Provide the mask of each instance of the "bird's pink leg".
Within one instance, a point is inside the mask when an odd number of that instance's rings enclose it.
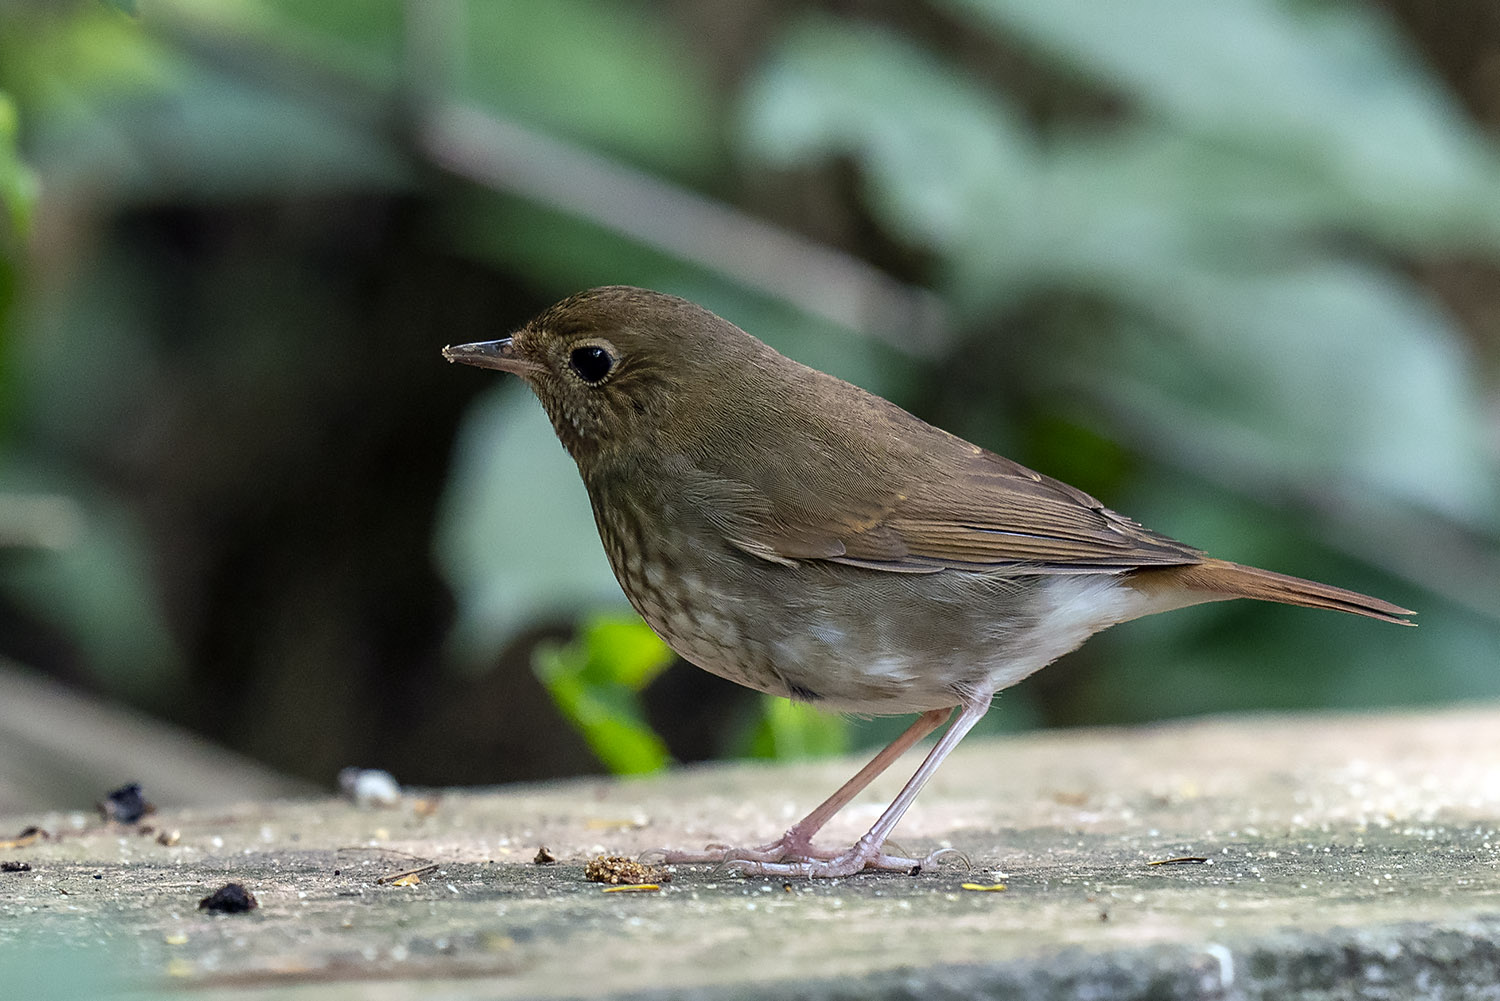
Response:
[[[809,814],[794,825],[778,841],[752,848],[728,848],[699,852],[664,850],[660,853],[666,863],[727,862],[731,864],[802,862],[833,859],[841,854],[838,850],[820,849],[811,845],[811,838],[836,814],[907,750],[938,728],[951,712],[948,708],[924,712],[899,736],[882,750],[855,775]]]
[[[802,858],[788,857],[774,861],[732,855],[726,861],[748,875],[823,877],[847,876],[867,869],[914,872],[934,862],[942,851],[920,860],[887,855],[883,850],[884,844],[916,797],[946,757],[987,711],[990,701],[986,699],[964,704],[956,719],[931,750],[917,771],[871,829],[848,850],[833,856],[820,853],[810,853]]]

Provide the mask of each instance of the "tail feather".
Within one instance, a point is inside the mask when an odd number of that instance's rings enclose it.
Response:
[[[1203,563],[1167,568],[1153,568],[1138,572],[1137,579],[1153,590],[1169,583],[1171,587],[1204,594],[1204,600],[1241,597],[1352,613],[1403,625],[1416,625],[1407,618],[1417,613],[1378,598],[1330,585],[1217,559],[1207,559]]]

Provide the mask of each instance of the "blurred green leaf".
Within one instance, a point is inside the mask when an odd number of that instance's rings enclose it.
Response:
[[[619,154],[673,175],[707,175],[718,159],[718,141],[711,87],[695,46],[679,34],[672,22],[647,7],[597,0],[467,0],[463,5],[463,51],[457,58],[458,96]]]
[[[110,108],[108,101],[92,108],[95,113],[67,128],[39,126],[35,154],[52,182],[61,187],[98,184],[103,170],[109,186],[124,197],[141,198],[166,190],[203,197],[243,196],[266,191],[313,191],[376,187],[398,187],[405,183],[405,169],[392,148],[353,123],[342,121],[325,111],[216,71],[194,65],[183,85],[155,102]]]
[[[38,190],[36,177],[22,160],[18,150],[19,119],[16,106],[7,93],[0,92],[0,441],[7,436],[12,423],[19,374],[12,360],[15,346],[12,320],[20,277],[23,240],[27,232]]]
[[[81,4],[71,8],[61,8],[45,16],[35,13],[14,23],[14,29],[0,36],[0,79],[29,113],[40,119],[73,119],[92,116],[95,103],[105,99],[121,100],[152,96],[180,81],[187,60],[143,30],[139,22],[97,4]]]
[[[619,234],[560,211],[511,197],[472,193],[454,200],[444,210],[444,220],[459,246],[489,262],[527,274],[540,287],[552,290],[559,298],[583,288],[620,283],[659,288],[676,276],[692,270],[692,263],[676,261],[664,253],[642,247]]]
[[[1397,143],[1378,107],[1361,116],[1360,142],[1311,156],[1287,138],[1238,146],[1170,119],[1130,119],[1086,135],[1060,129],[1042,145],[994,95],[908,42],[874,29],[817,18],[802,22],[786,38],[748,89],[741,145],[749,156],[782,165],[847,153],[858,157],[869,187],[871,203],[895,234],[948,252],[955,294],[986,306],[1010,289],[1155,268],[1265,262],[1330,226],[1347,226],[1407,248],[1476,240],[1500,247],[1500,162],[1475,129],[1453,115],[1441,117],[1458,180],[1446,185],[1354,176],[1364,147]],[[1431,82],[1399,61],[1388,67],[1390,80],[1366,100],[1395,91],[1411,104],[1433,95]],[[1232,13],[1256,1],[1244,0],[1215,28],[1233,38]],[[1113,13],[1168,1],[1142,0],[1140,4],[1104,5]],[[1263,91],[1251,86],[1240,102],[1268,100]],[[1416,162],[1401,169],[1414,174],[1428,169]],[[1066,24],[1086,34],[1092,21]],[[1129,50],[1122,37],[1110,36],[1117,49]],[[1019,5],[1029,11],[1051,10],[1048,5]],[[1174,73],[1177,64],[1163,62],[1158,69]],[[1241,107],[1236,122],[1255,116]]]
[[[1147,337],[1128,339],[1123,357],[1106,345],[1068,361],[1100,398],[1128,401],[1134,419],[1175,452],[1246,464],[1266,475],[1312,483],[1338,477],[1350,493],[1367,489],[1490,529],[1497,509],[1495,474],[1485,440],[1478,393],[1454,327],[1401,276],[1313,251],[1308,237],[1333,222],[1394,229],[1406,210],[1375,223],[1357,210],[1364,193],[1346,174],[1315,169],[1287,143],[1253,151],[1212,145],[1152,124],[1123,126],[1089,140],[1062,138],[1039,153],[997,107],[935,58],[880,32],[813,19],[791,34],[750,94],[746,144],[750,151],[791,160],[853,152],[871,179],[872,202],[893,230],[945,248],[954,295],[978,315],[1006,295],[1056,282],[1106,296],[1146,322]],[[1308,63],[1340,31],[1375,48],[1350,60],[1376,60],[1392,79],[1371,99],[1421,109],[1425,83],[1351,16],[1300,35],[1278,20],[1246,32],[1288,50],[1264,57],[1273,65]],[[1090,7],[1053,27],[1078,33],[1077,44],[1113,44],[1168,22],[1180,3],[1140,0],[1140,20],[1123,36],[1104,31],[1132,19]],[[1233,38],[1237,17],[1273,17],[1255,0],[1242,0],[1222,13],[1186,16],[1167,33],[1184,47],[1210,23]],[[1448,220],[1450,241],[1467,237],[1442,200],[1460,189],[1403,189],[1403,199],[1426,199],[1424,216]],[[1484,217],[1500,185],[1463,186],[1465,217]],[[1469,173],[1486,176],[1493,158],[1470,132],[1461,147]],[[1343,86],[1354,67],[1329,76],[1307,68],[1302,90]],[[1275,94],[1239,95],[1238,120],[1254,115],[1249,103],[1272,101]],[[1360,119],[1370,131],[1382,127],[1370,111]],[[1196,55],[1182,70],[1209,72]],[[1411,240],[1426,240],[1435,230],[1431,220]],[[1184,85],[1165,64],[1151,71]],[[1331,153],[1353,158],[1360,147],[1350,144]],[[1330,108],[1354,94],[1323,95]],[[890,153],[917,148],[930,160]],[[1238,82],[1245,88],[1265,82],[1252,75]]]
[[[559,298],[583,288],[607,284],[631,284],[679,295],[719,313],[793,358],[887,396],[902,396],[922,373],[889,346],[866,335],[810,315],[786,304],[751,292],[688,261],[682,261],[635,244],[620,235],[563,213],[511,198],[481,197],[455,200],[445,221],[466,250],[488,261],[525,272]]]
[[[0,79],[28,112],[28,151],[33,164],[52,190],[96,197],[105,191],[131,199],[172,194],[219,197],[275,190],[322,190],[361,186],[393,187],[405,183],[405,166],[390,142],[360,121],[345,117],[334,103],[311,102],[273,78],[263,79],[169,45],[148,31],[148,19],[130,19],[97,5],[73,17],[37,18],[24,35],[0,36]]]
[[[0,225],[0,267],[13,266],[19,237],[27,229],[37,193],[37,182],[35,176],[21,159],[18,151],[19,117],[15,104],[7,94],[0,92],[0,209],[7,225]],[[6,296],[0,291],[0,324],[3,324]]]
[[[1254,156],[1265,150],[1326,178],[1379,217],[1395,216],[1415,231],[1469,234],[1492,247],[1500,246],[1500,168],[1494,154],[1456,104],[1417,61],[1376,5],[1348,2],[1288,3],[1283,0],[1232,0],[1208,5],[1191,0],[1132,0],[1126,4],[1080,0],[1039,3],[1028,0],[947,0],[949,5],[1068,64],[1073,71],[1122,90],[1131,99],[1194,136],[1229,143]]]
[[[651,683],[672,660],[674,655],[654,632],[637,617],[597,617],[586,623],[583,634],[586,663],[582,678],[591,685],[618,685],[633,693],[638,693]]]
[[[258,0],[240,5],[227,5],[221,0],[177,0],[204,20],[225,14],[226,5],[233,19],[233,31],[257,30],[269,45],[288,50],[375,86],[393,86],[400,68],[409,29],[407,18],[445,18],[454,5],[447,0],[427,0],[414,4],[393,0],[320,0],[316,4],[299,0]],[[441,84],[441,80],[423,81],[429,85]]]
[[[641,620],[630,618],[595,618],[584,624],[577,639],[567,644],[542,643],[533,653],[533,668],[561,712],[582,734],[601,761],[615,774],[636,774],[657,771],[669,763],[667,748],[646,722],[638,694],[673,660],[673,654]]]
[[[780,760],[798,760],[842,754],[850,750],[850,735],[848,721],[843,717],[822,712],[808,705],[780,697],[762,696],[761,713],[750,733],[740,756]]]
[[[975,222],[975,213],[996,209],[997,197],[1025,202],[1036,179],[1035,149],[1011,109],[906,41],[877,28],[818,17],[798,22],[750,85],[746,95],[742,147],[755,159],[785,166],[844,151],[860,158],[873,201],[893,230],[913,242],[950,250]],[[985,224],[1004,228],[1014,211],[988,217]]]
[[[1275,476],[1308,484],[1332,482],[1354,495],[1370,491],[1390,502],[1418,506],[1488,531],[1498,529],[1496,479],[1482,435],[1481,405],[1467,356],[1444,317],[1404,282],[1371,269],[1325,262],[1259,275],[1184,275],[1135,304],[1175,332],[1186,352],[1165,365],[1159,336],[1125,338],[1123,354],[1091,372],[1089,383],[1098,397],[1114,401],[1179,454],[1208,453],[1239,466],[1245,475]]]
[[[83,655],[81,662],[104,690],[147,700],[171,689],[171,680],[180,677],[180,660],[152,582],[150,547],[131,513],[106,496],[38,471],[24,469],[12,459],[0,463],[0,510],[25,498],[53,498],[45,523],[38,525],[37,547],[6,550],[0,565],[0,584],[12,599],[77,643]]]
[[[579,609],[625,605],[593,525],[587,494],[573,463],[561,446],[538,402],[516,379],[499,383],[471,408],[460,431],[440,515],[436,545],[440,564],[460,606],[452,640],[459,663],[474,668],[487,664],[519,628],[550,616],[567,617]]]

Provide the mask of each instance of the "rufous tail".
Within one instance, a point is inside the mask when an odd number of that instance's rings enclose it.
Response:
[[[1330,585],[1217,559],[1206,559],[1202,563],[1180,566],[1143,569],[1130,577],[1131,584],[1145,589],[1176,588],[1204,594],[1206,600],[1241,597],[1352,613],[1403,625],[1416,625],[1407,618],[1417,613],[1381,599]]]

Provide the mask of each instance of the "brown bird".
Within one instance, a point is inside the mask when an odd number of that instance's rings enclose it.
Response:
[[[835,877],[869,869],[915,871],[935,860],[892,856],[883,849],[893,829],[941,762],[985,713],[994,695],[1040,669],[1108,626],[1140,616],[1204,602],[1244,597],[1350,612],[1407,625],[1408,609],[1348,590],[1216,559],[1117,514],[1089,495],[934,427],[881,398],[787,358],[729,322],[684,299],[620,285],[584,291],[553,306],[507,339],[444,348],[445,359],[519,374],[537,395],[585,481],[601,538],[618,581],[635,609],[678,654],[709,672],[758,690],[846,713],[922,715],[852,779],[776,841],[756,848],[664,853],[668,862],[724,861],[750,873]],[[815,847],[810,838],[901,754],[951,717],[953,722],[871,830],[845,851]]]

